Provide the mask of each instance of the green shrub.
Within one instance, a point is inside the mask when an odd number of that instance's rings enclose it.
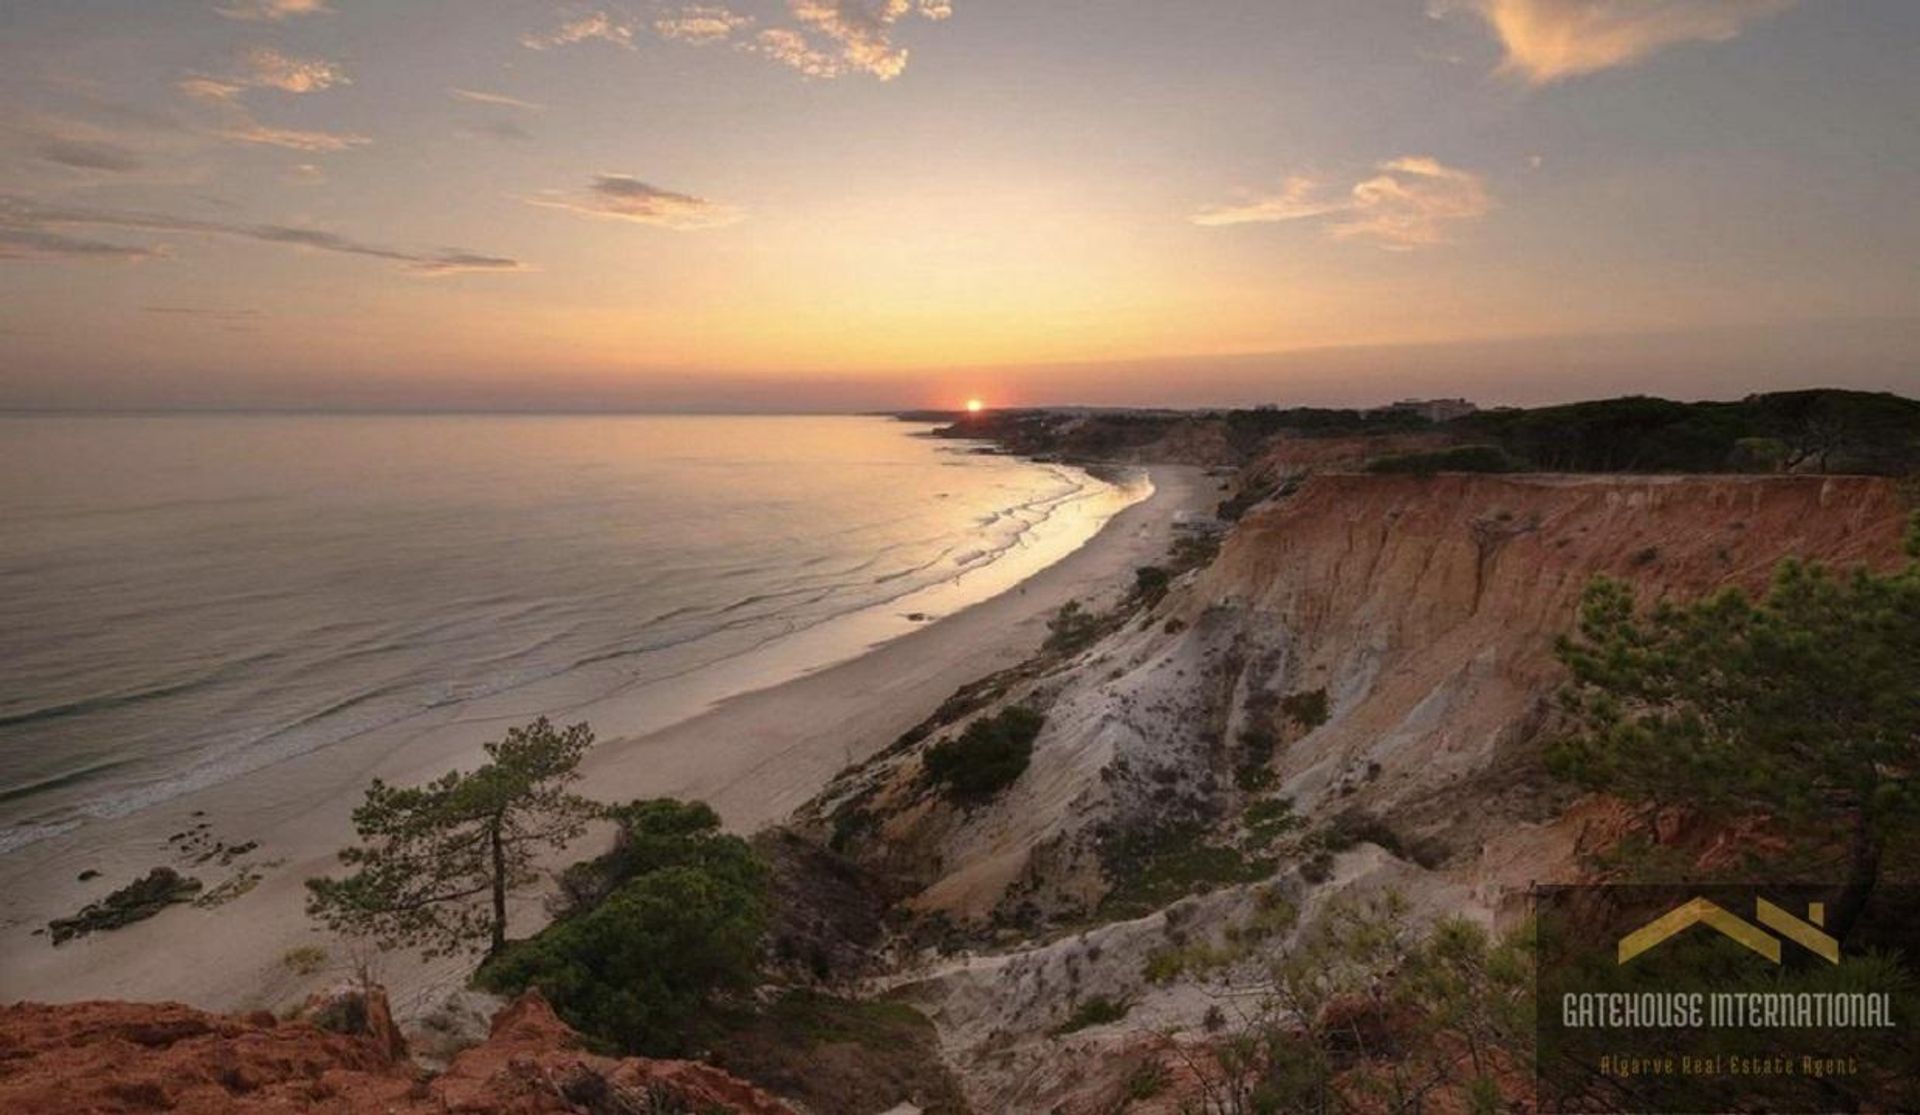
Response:
[[[1048,622],[1048,636],[1043,645],[1043,650],[1064,655],[1071,655],[1091,645],[1100,635],[1100,618],[1084,608],[1077,599],[1065,603]]]
[[[1329,697],[1325,686],[1314,690],[1294,692],[1281,700],[1280,711],[1286,716],[1308,730],[1316,729],[1327,721],[1330,711]]]
[[[1111,1024],[1124,1018],[1131,1009],[1131,1004],[1125,1001],[1116,1001],[1104,996],[1092,996],[1080,1002],[1071,1015],[1053,1031],[1056,1036],[1068,1034],[1095,1026]]]
[[[1171,1082],[1170,1073],[1159,1060],[1149,1059],[1141,1062],[1130,1071],[1125,1082],[1126,1095],[1130,1101],[1139,1102],[1151,1099],[1165,1091]]]
[[[575,894],[576,909],[534,937],[510,945],[476,974],[476,983],[488,990],[511,994],[538,987],[565,1021],[607,1048],[653,1056],[689,1053],[716,994],[749,989],[755,983],[767,916],[767,870],[745,841],[718,831],[719,819],[705,806],[662,799],[614,809],[622,827],[615,851],[570,873],[592,884]]]
[[[1248,856],[1238,848],[1210,842],[1204,829],[1194,824],[1177,824],[1153,832],[1133,833],[1113,840],[1105,849],[1106,873],[1113,886],[1098,907],[1104,921],[1138,917],[1167,906],[1188,895],[1212,891],[1220,887],[1258,881],[1271,875],[1277,864],[1265,856]]]
[[[309,945],[292,948],[283,955],[282,962],[287,969],[297,975],[304,976],[311,975],[321,970],[328,960],[328,953],[324,948]]]
[[[1159,602],[1167,593],[1171,580],[1171,575],[1166,569],[1154,566],[1136,568],[1135,577],[1134,595],[1150,607]]]
[[[1495,473],[1516,471],[1520,466],[1503,448],[1493,445],[1466,445],[1439,450],[1382,457],[1369,462],[1367,469],[1371,473],[1430,475],[1440,472],[1462,472]]]
[[[923,760],[928,777],[957,801],[988,797],[1016,781],[1029,765],[1034,741],[1045,721],[1042,713],[1016,705],[973,722],[959,737],[938,744],[928,750]]]

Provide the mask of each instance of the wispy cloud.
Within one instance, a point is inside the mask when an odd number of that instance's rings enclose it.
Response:
[[[162,254],[156,249],[143,246],[125,245],[77,237],[40,228],[5,224],[4,213],[0,213],[0,260],[72,258],[90,260],[134,260],[150,258]]]
[[[352,83],[336,64],[322,59],[292,57],[271,48],[261,47],[248,52],[237,69],[226,75],[192,74],[176,83],[176,88],[187,95],[203,101],[232,101],[249,89],[271,89],[294,94],[312,93]]]
[[[229,124],[212,130],[212,134],[219,138],[235,142],[263,145],[308,152],[337,152],[372,143],[369,137],[356,134],[284,128],[265,124],[244,113],[240,118]]]
[[[1273,222],[1304,219],[1339,211],[1347,202],[1341,199],[1327,197],[1324,182],[1309,176],[1297,175],[1286,178],[1278,192],[1252,197],[1239,203],[1202,209],[1191,218],[1193,223],[1205,226],[1221,226],[1248,223]]]
[[[235,20],[276,22],[299,16],[331,13],[332,9],[322,0],[231,0],[231,2],[216,6],[214,10],[220,15]]]
[[[631,24],[604,11],[596,11],[577,18],[566,20],[549,32],[523,36],[521,43],[531,49],[540,50],[598,40],[630,50],[634,49],[634,30]]]
[[[448,94],[457,99],[482,104],[536,111],[543,110],[545,105],[502,94],[457,88],[448,89]]]
[[[1506,53],[1500,69],[1536,86],[1590,73],[1633,64],[1667,47],[1687,42],[1721,42],[1735,37],[1747,24],[1793,7],[1797,0],[1431,0],[1429,12],[1437,17],[1464,11],[1484,20],[1500,40]]]
[[[271,48],[262,47],[249,52],[245,57],[244,83],[257,88],[270,88],[290,93],[301,94],[320,91],[338,85],[350,84],[348,80],[336,64],[324,60],[289,56]]]
[[[498,119],[485,121],[466,128],[467,134],[499,140],[521,142],[533,140],[533,134],[517,122],[509,119]]]
[[[729,40],[736,32],[751,27],[755,21],[754,17],[737,13],[718,4],[693,4],[680,7],[656,18],[652,26],[656,34],[666,39],[700,45],[705,45]]]
[[[235,98],[247,89],[244,84],[234,81],[196,74],[177,82],[175,87],[188,96],[204,101],[223,101]]]
[[[258,318],[262,312],[257,309],[249,308],[229,309],[166,305],[148,305],[141,308],[144,313],[159,315],[191,317],[202,317],[231,320]]]
[[[138,170],[145,165],[145,160],[136,152],[118,144],[102,140],[85,140],[45,134],[34,141],[31,148],[34,155],[44,161],[75,169],[94,171],[123,172]]]
[[[1483,178],[1468,171],[1449,167],[1430,157],[1406,156],[1378,164],[1375,174],[1341,191],[1323,181],[1299,175],[1286,180],[1280,191],[1234,204],[1203,209],[1190,219],[1198,225],[1215,226],[1320,219],[1334,238],[1369,241],[1390,250],[1408,250],[1448,243],[1452,226],[1486,216],[1493,204]]]
[[[528,200],[534,204],[560,209],[591,217],[622,220],[678,230],[695,230],[721,227],[741,221],[745,215],[739,208],[690,195],[662,189],[628,175],[598,175],[585,190],[573,195],[550,190]]]
[[[133,258],[162,254],[157,247],[117,245],[75,238],[63,230],[74,228],[107,228],[165,234],[182,233],[217,236],[391,261],[413,274],[433,276],[467,272],[508,272],[526,269],[518,260],[457,249],[418,251],[363,242],[330,231],[274,224],[245,224],[177,217],[155,213],[44,205],[25,198],[0,195],[0,242],[26,247],[32,254]]]
[[[897,24],[910,15],[937,22],[951,17],[953,9],[949,0],[788,0],[788,10],[798,28],[774,27],[761,31],[749,48],[811,77],[832,78],[862,72],[888,82],[906,69],[910,51],[892,39]]]

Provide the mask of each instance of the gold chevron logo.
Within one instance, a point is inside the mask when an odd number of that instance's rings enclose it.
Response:
[[[1776,964],[1781,963],[1783,937],[1837,965],[1839,961],[1839,941],[1818,928],[1824,924],[1824,903],[1809,903],[1807,920],[1803,920],[1763,898],[1756,898],[1756,925],[1701,897],[1695,897],[1621,938],[1618,948],[1618,963],[1624,965],[1649,949],[1697,924],[1703,924]],[[1764,931],[1760,926],[1773,930],[1779,937]]]

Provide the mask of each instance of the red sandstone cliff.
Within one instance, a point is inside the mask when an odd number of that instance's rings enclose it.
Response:
[[[177,1004],[79,1003],[63,1005],[21,1004],[0,1008],[0,1110],[13,1115],[116,1115],[162,1111],[199,1115],[217,1113],[391,1113],[395,1115],[534,1115],[643,1113],[658,1110],[720,1111],[759,1115],[793,1115],[784,1103],[712,1067],[694,1062],[604,1058],[581,1051],[579,1038],[533,993],[496,1015],[489,1040],[456,1056],[443,1074],[431,1078],[406,1058],[377,990],[359,1009],[361,1034],[334,1033],[308,1021],[277,1021],[269,1014],[232,1017],[206,1013]]]

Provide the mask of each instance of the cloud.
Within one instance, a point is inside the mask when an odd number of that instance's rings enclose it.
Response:
[[[706,45],[728,40],[735,32],[752,26],[755,21],[753,17],[736,13],[723,6],[708,4],[685,5],[674,11],[656,18],[653,24],[654,32],[662,38],[698,45]]]
[[[1293,176],[1286,179],[1278,193],[1254,198],[1240,204],[1205,208],[1191,218],[1193,223],[1205,226],[1218,226],[1303,219],[1338,211],[1345,203],[1337,199],[1327,199],[1324,195],[1324,183],[1308,176]]]
[[[325,60],[296,58],[264,46],[249,52],[243,59],[239,72],[223,76],[194,73],[176,83],[176,88],[190,97],[207,102],[232,102],[249,89],[271,89],[294,94],[312,93],[351,83],[338,66]]]
[[[1352,203],[1331,226],[1335,237],[1369,239],[1389,248],[1404,249],[1448,243],[1447,230],[1450,223],[1480,219],[1493,207],[1483,178],[1470,172],[1448,167],[1431,158],[1411,156],[1390,161],[1379,166],[1381,173],[1352,187]]]
[[[604,11],[596,11],[576,19],[565,21],[553,31],[543,35],[530,34],[522,38],[522,44],[528,48],[538,50],[599,40],[630,50],[634,49],[632,25],[617,20]]]
[[[449,88],[448,93],[455,98],[476,103],[535,111],[544,110],[544,105],[501,94],[457,88]]]
[[[896,45],[892,37],[897,23],[911,15],[938,22],[953,15],[949,0],[788,0],[788,11],[802,30],[774,27],[761,32],[754,44],[756,51],[812,77],[832,78],[851,73],[865,73],[887,82],[905,71],[909,55],[907,48]]]
[[[623,220],[684,231],[715,228],[736,223],[745,216],[738,208],[689,195],[661,189],[627,175],[599,175],[580,196],[550,191],[530,199],[531,203],[599,218]]]
[[[212,101],[224,101],[233,99],[245,90],[246,86],[237,82],[215,78],[203,75],[193,75],[177,83],[175,87],[187,95],[198,99]]]
[[[312,152],[330,152],[346,150],[371,143],[370,137],[355,134],[283,128],[267,125],[243,114],[241,118],[226,126],[215,129],[212,134],[219,138],[236,142],[273,146],[293,150]]]
[[[433,276],[472,271],[505,272],[527,269],[517,260],[456,249],[421,252],[363,242],[329,231],[273,224],[244,224],[175,217],[163,214],[42,205],[26,198],[0,195],[0,243],[41,249],[33,254],[108,256],[115,248],[123,259],[160,254],[160,249],[149,247],[132,248],[73,238],[61,230],[69,228],[110,228],[161,233],[203,234],[397,262],[405,272]]]
[[[254,323],[263,316],[260,310],[252,308],[222,309],[188,306],[149,305],[141,307],[144,313],[158,316],[210,322],[218,325],[230,332],[254,332]]]
[[[4,223],[4,214],[0,214],[0,260],[21,259],[75,258],[97,260],[133,260],[151,258],[161,254],[157,249],[141,246],[131,246],[75,237],[38,228],[10,226]]]
[[[84,140],[50,135],[39,138],[31,147],[35,156],[45,161],[76,169],[115,172],[126,172],[140,169],[146,163],[136,152],[110,142]]]
[[[1687,42],[1721,42],[1733,38],[1749,23],[1791,8],[1798,0],[1433,0],[1428,11],[1437,18],[1464,10],[1484,20],[1500,40],[1506,53],[1500,69],[1536,86],[1638,62],[1667,47]]]
[[[533,134],[515,121],[506,119],[484,121],[467,129],[469,134],[500,140],[520,142],[533,140]]]
[[[249,52],[245,59],[245,73],[238,79],[245,85],[256,88],[270,88],[290,93],[301,94],[320,91],[350,82],[335,64],[322,60],[291,57],[273,49],[262,47]]]
[[[1234,205],[1203,209],[1191,218],[1193,223],[1209,226],[1320,219],[1334,238],[1369,241],[1389,250],[1408,250],[1448,243],[1451,225],[1484,217],[1494,205],[1482,177],[1423,156],[1405,156],[1378,165],[1375,175],[1354,184],[1342,194],[1331,192],[1323,182],[1300,176],[1287,179],[1279,192]]]
[[[332,9],[322,0],[233,0],[233,2],[215,7],[215,11],[226,18],[245,21],[265,21],[276,22],[299,16],[331,13]]]

